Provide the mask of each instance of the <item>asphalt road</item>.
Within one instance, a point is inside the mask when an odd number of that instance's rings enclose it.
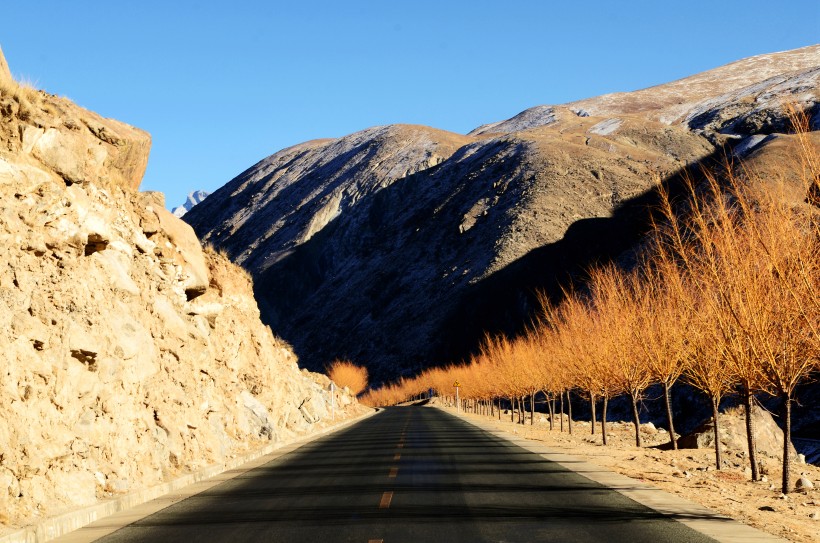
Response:
[[[713,540],[691,529],[563,467],[467,423],[439,409],[413,406],[392,408],[334,434],[312,442],[269,463],[133,523],[99,540],[104,542],[161,541],[199,542],[236,541],[397,543],[402,542],[607,542],[700,542]]]

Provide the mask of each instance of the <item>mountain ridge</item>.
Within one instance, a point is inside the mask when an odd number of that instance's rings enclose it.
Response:
[[[647,195],[661,179],[669,183],[692,166],[718,161],[734,147],[748,154],[766,137],[787,129],[786,100],[812,115],[817,115],[820,45],[798,50],[745,59],[703,74],[648,89],[551,106],[538,106],[464,136],[418,127],[442,150],[433,161],[424,160],[431,145],[375,136],[386,127],[365,130],[312,148],[310,160],[288,154],[287,170],[262,168],[283,151],[268,157],[215,192],[208,208],[196,209],[186,218],[203,239],[223,249],[252,273],[263,317],[293,344],[306,366],[317,368],[337,357],[350,357],[367,365],[377,379],[390,380],[428,365],[458,361],[476,348],[483,332],[517,333],[533,313],[536,287],[557,294],[559,275],[564,283],[583,274],[583,267],[599,259],[617,258],[639,239]],[[299,184],[302,195],[326,186],[333,178],[341,206],[326,192],[304,198],[286,188]],[[388,164],[414,164],[399,175],[385,175],[381,156],[389,156]],[[356,142],[371,153],[345,155],[342,141]],[[685,88],[687,79],[693,85],[678,100],[669,89]],[[345,200],[344,187],[356,187],[358,198]],[[309,165],[321,162],[337,169],[318,172]],[[233,201],[238,186],[244,187],[242,203]],[[781,55],[785,72],[772,76]],[[538,269],[553,277],[539,280]],[[630,241],[617,240],[617,231]]]

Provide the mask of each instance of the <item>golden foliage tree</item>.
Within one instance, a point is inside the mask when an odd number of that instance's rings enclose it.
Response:
[[[347,387],[355,396],[360,394],[368,387],[368,374],[367,369],[345,360],[336,360],[329,365],[327,369],[327,374],[332,381],[339,387]]]

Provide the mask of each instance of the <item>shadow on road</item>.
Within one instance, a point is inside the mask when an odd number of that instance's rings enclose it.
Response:
[[[323,541],[433,541],[475,542],[485,541],[627,541],[631,543],[665,541],[711,541],[704,536],[674,521],[685,516],[665,516],[593,481],[437,409],[387,408],[383,413],[301,447],[295,451],[136,522],[106,537],[103,541]]]

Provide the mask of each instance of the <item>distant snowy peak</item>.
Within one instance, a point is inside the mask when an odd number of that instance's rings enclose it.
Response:
[[[201,190],[197,190],[189,193],[185,202],[179,206],[172,209],[172,214],[177,217],[182,217],[196,205],[203,201],[211,193]]]

